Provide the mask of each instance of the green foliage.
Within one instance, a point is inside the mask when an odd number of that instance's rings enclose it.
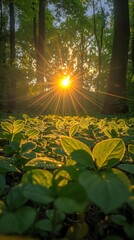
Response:
[[[96,117],[75,117],[45,116],[31,117],[24,114],[17,116],[2,117],[0,128],[0,141],[1,145],[0,152],[0,236],[16,234],[19,235],[37,236],[37,238],[54,239],[82,240],[89,235],[93,239],[108,239],[121,239],[120,232],[113,230],[120,228],[123,234],[129,239],[133,239],[133,226],[134,222],[133,215],[134,207],[133,176],[134,172],[133,145],[133,118],[104,118],[100,119]],[[116,133],[112,138],[111,129],[115,130]],[[113,231],[107,234],[112,227]]]

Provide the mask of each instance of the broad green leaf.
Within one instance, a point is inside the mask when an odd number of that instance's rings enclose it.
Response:
[[[46,170],[38,169],[34,169],[30,171],[29,171],[23,175],[22,179],[22,183],[24,184],[28,183],[35,184],[39,184],[41,185],[49,188],[52,184],[52,180],[53,174]]]
[[[21,150],[23,153],[30,151],[31,151],[36,148],[37,145],[35,145],[37,144],[31,141],[29,141],[27,142],[23,144],[22,143]]]
[[[33,208],[28,206],[23,206],[25,207],[20,208],[13,213],[5,213],[0,219],[0,233],[3,234],[9,234],[13,233],[22,234],[26,232],[32,225],[34,221],[36,216],[36,212]]]
[[[123,163],[125,164],[120,164],[119,163],[118,168],[124,171],[129,173],[134,174],[134,164],[129,164],[125,163],[127,164]]]
[[[31,139],[37,138],[40,132],[38,129],[30,129],[28,130],[27,130],[25,134]]]
[[[20,207],[17,211],[16,209],[15,216],[16,217],[20,230],[19,229],[20,234],[21,234],[25,233],[32,225],[33,224],[36,217],[36,210],[29,206],[25,206],[21,208]]]
[[[12,134],[13,130],[13,126],[12,123],[6,122],[2,122],[1,125],[2,129],[11,134]]]
[[[120,161],[121,161],[124,155],[125,151],[125,145],[122,139],[116,138],[114,139],[110,139],[104,140],[101,142],[95,145],[94,149],[93,150],[93,156],[96,164],[99,169],[103,168],[104,167],[112,167],[118,163]]]
[[[13,134],[15,135],[23,130],[24,126],[24,124],[23,120],[16,120],[15,122],[14,120],[13,127]]]
[[[78,183],[70,182],[72,183],[69,183],[65,186],[61,188],[61,192],[60,190],[57,199],[55,201],[55,205],[59,211],[60,210],[62,212],[67,213],[82,212],[86,207],[88,203],[87,194],[83,187]]]
[[[22,185],[18,185],[14,187],[10,190],[10,191],[6,197],[6,202],[9,208],[12,209],[16,209],[20,207],[26,203],[27,202],[27,198],[25,198],[23,194],[24,186]]]
[[[80,127],[83,129],[88,129],[89,125],[89,118],[81,118],[80,123]]]
[[[23,193],[24,197],[25,197],[30,200],[41,204],[48,204],[52,202],[53,201],[53,197],[49,189],[43,186],[36,184],[37,185],[27,184],[24,189]]]
[[[5,176],[1,174],[0,175],[0,196],[2,194],[6,185]]]
[[[61,222],[66,218],[66,215],[62,212],[56,209],[49,209],[47,210],[46,210],[45,214],[48,218],[49,220],[53,221],[54,217],[55,219],[55,221],[56,223]]]
[[[3,159],[4,160],[0,159],[0,173],[15,172],[19,172],[19,170],[8,161],[9,160]]]
[[[104,213],[109,213],[118,208],[121,207],[122,204],[127,201],[130,193],[130,185],[129,181],[127,177],[124,173],[117,169],[111,169],[113,170],[106,171],[99,173],[98,173],[91,171],[86,171],[80,174],[79,179],[80,184],[84,187],[88,194],[90,200],[94,203],[99,207],[101,208]]]
[[[79,124],[77,123],[73,125],[69,130],[69,136],[72,137],[73,137],[78,130],[79,128]]]
[[[78,140],[73,138],[67,137],[62,136],[61,139],[61,143],[64,150],[67,154],[71,156],[73,160],[74,160],[78,163],[86,167],[95,168],[94,165],[93,159],[92,158],[92,154],[90,148],[86,145]]]
[[[27,162],[25,166],[32,166],[36,168],[51,169],[56,169],[62,166],[63,164],[63,163],[52,158],[46,157],[38,157],[36,158],[35,158]]]
[[[42,231],[52,232],[53,228],[53,226],[52,221],[51,221],[48,219],[43,219],[39,221],[35,224],[35,228]]]

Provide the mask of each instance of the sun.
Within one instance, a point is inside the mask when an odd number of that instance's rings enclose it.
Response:
[[[61,80],[60,85],[62,88],[69,88],[71,83],[70,76],[67,76]]]

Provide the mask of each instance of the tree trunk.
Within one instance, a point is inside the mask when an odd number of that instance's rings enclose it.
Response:
[[[113,45],[111,62],[109,76],[107,87],[107,94],[105,100],[104,108],[104,112],[109,114],[118,113],[126,113],[128,110],[126,96],[126,82],[127,64],[128,58],[129,36],[129,13],[128,0],[114,0],[114,34]]]
[[[9,0],[9,10],[10,26],[10,64],[11,66],[15,64],[15,23],[14,8],[14,4],[13,0]],[[16,78],[12,76],[10,77],[9,84],[8,101],[8,109],[9,111],[13,111],[15,109],[16,103]]]
[[[13,65],[15,61],[15,24],[14,9],[14,4],[13,0],[9,0],[9,6],[10,22],[10,64]]]
[[[45,0],[39,0],[39,31],[38,36],[37,51],[36,49],[37,55],[37,84],[44,83],[44,61],[45,63],[44,58],[44,50],[45,34],[45,4],[46,4]]]

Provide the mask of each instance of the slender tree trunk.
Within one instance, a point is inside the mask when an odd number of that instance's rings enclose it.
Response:
[[[36,50],[37,54],[37,82],[38,84],[43,83],[44,83],[44,61],[45,63],[44,58],[44,50],[45,34],[45,12],[46,0],[39,0],[39,29],[38,36],[37,51]]]
[[[15,23],[14,8],[14,4],[13,0],[9,0],[9,10],[10,26],[10,64],[11,66],[15,65]],[[12,76],[11,77],[9,81],[9,85],[8,102],[8,110],[11,111],[15,109],[16,103],[16,78]]]
[[[100,25],[100,32],[98,36],[97,30],[96,15],[95,5],[95,1],[94,0],[92,1],[93,9],[93,17],[94,33],[97,45],[98,51],[98,74],[97,78],[96,89],[97,91],[100,90],[100,79],[102,67],[102,50],[103,40],[103,36],[105,25],[105,17],[104,10],[102,6],[102,1],[100,0],[99,3],[100,1],[101,15],[102,19]]]
[[[33,37],[35,49],[37,49],[37,25],[36,14],[33,18]]]
[[[13,0],[9,0],[9,6],[10,22],[10,64],[13,65],[15,61],[15,23],[14,8],[14,4]]]
[[[127,64],[128,58],[129,36],[129,15],[128,0],[114,0],[114,34],[113,45],[111,62],[110,67],[109,77],[107,87],[107,94],[105,100],[104,109],[105,113],[111,114],[116,113],[126,113],[128,109],[127,105],[126,94],[126,82]]]

